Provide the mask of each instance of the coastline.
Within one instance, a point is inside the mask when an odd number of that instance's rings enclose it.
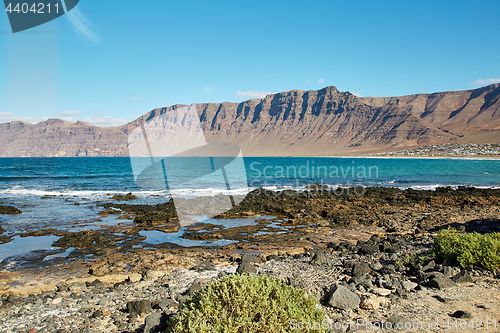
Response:
[[[479,232],[500,231],[500,190],[469,188],[413,191],[373,186],[363,196],[317,189],[300,192],[293,191],[277,192],[265,190],[251,192],[240,205],[220,215],[227,220],[242,218],[269,216],[258,220],[253,225],[230,227],[192,224],[186,228],[185,238],[204,240],[235,239],[236,243],[212,247],[208,246],[185,248],[166,243],[146,247],[138,243],[134,246],[119,243],[114,233],[137,235],[140,230],[169,231],[177,225],[175,218],[167,223],[156,220],[155,216],[164,216],[161,207],[151,205],[146,212],[137,209],[132,200],[125,204],[113,201],[101,206],[103,214],[111,208],[121,210],[117,218],[127,216],[135,221],[130,226],[102,231],[65,233],[58,243],[76,249],[76,255],[31,265],[21,269],[0,271],[0,324],[9,332],[37,328],[37,332],[52,332],[69,324],[77,330],[87,327],[89,332],[150,332],[151,327],[164,324],[165,317],[175,314],[187,297],[211,281],[233,273],[267,274],[293,284],[320,298],[319,306],[333,322],[346,316],[374,320],[390,320],[395,313],[409,320],[423,320],[431,315],[444,321],[451,312],[461,309],[481,318],[487,316],[493,320],[500,311],[500,302],[491,299],[492,293],[498,293],[500,300],[500,272],[491,272],[475,268],[467,271],[433,257],[428,251],[438,231],[450,227]],[[430,269],[417,265],[409,271],[398,265],[408,257],[425,257],[424,264],[457,279],[467,272],[471,278],[444,289],[434,288],[432,275],[420,273]],[[329,290],[340,281],[361,299],[360,306],[348,311],[331,306]],[[129,304],[140,300],[149,302],[150,306],[140,313],[129,312]],[[435,300],[434,295],[450,300],[444,303]],[[478,302],[486,306],[486,310],[473,306]],[[358,277],[357,267],[366,271]]]

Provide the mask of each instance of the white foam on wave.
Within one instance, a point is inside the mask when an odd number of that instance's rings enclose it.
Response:
[[[235,189],[231,190],[214,188],[196,189],[189,188],[183,189],[179,189],[170,191],[171,194],[178,197],[184,197],[188,198],[195,197],[207,196],[226,195],[246,195],[252,189],[246,188]]]
[[[15,186],[7,189],[0,190],[0,195],[7,194],[13,196],[71,196],[76,197],[99,198],[106,198],[110,195],[120,194],[123,195],[130,193],[142,197],[158,195],[164,195],[167,193],[161,190],[159,191],[123,191],[109,190],[105,191],[101,190],[55,190],[33,189],[26,189],[19,186]]]
[[[416,190],[436,190],[437,188],[444,187],[449,187],[453,189],[457,189],[464,186],[467,187],[473,187],[479,189],[500,189],[500,185],[485,186],[483,185],[481,186],[461,184],[457,185],[432,184],[431,184],[427,185],[423,185],[403,186],[398,186],[398,188],[402,189],[406,189],[410,188]]]
[[[141,198],[145,198],[153,196],[159,196],[166,197],[170,195],[178,197],[189,197],[214,196],[219,194],[228,195],[245,195],[252,189],[246,188],[236,189],[232,190],[211,188],[199,189],[188,188],[175,190],[171,191],[159,190],[122,191],[112,190],[60,190],[38,189],[27,189],[20,186],[15,186],[10,188],[0,190],[0,195],[17,196],[33,196],[37,197],[48,196],[70,196],[80,198],[84,197],[94,199],[106,199],[111,195],[124,195],[130,193]]]
[[[130,193],[146,200],[149,197],[167,197],[171,196],[187,198],[222,195],[245,195],[258,188],[246,187],[232,190],[212,188],[204,188],[200,189],[192,188],[179,189],[170,191],[160,190],[121,191],[113,190],[70,190],[28,189],[19,186],[14,186],[10,188],[0,190],[0,196],[38,197],[49,196],[69,196],[79,198],[85,198],[93,200],[100,200],[107,199],[114,194],[123,195]],[[440,187],[450,187],[455,189],[461,186],[468,186],[480,189],[500,189],[500,184],[488,186],[484,185],[457,184],[453,185],[437,184],[413,185],[398,185],[396,181],[392,180],[373,185],[365,184],[325,184],[329,190],[335,190],[339,188],[344,188],[356,186],[364,187],[385,185],[389,185],[404,190],[410,188],[416,190],[435,190]],[[263,186],[262,189],[280,192],[280,191],[291,190],[302,192],[308,190],[307,185],[303,185],[298,187],[286,185],[282,186],[273,185],[271,186]]]

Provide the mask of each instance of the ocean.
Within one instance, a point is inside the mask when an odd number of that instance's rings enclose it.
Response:
[[[109,198],[116,194],[125,194],[130,192],[139,198],[128,204],[152,204],[163,203],[172,198],[189,198],[222,194],[243,195],[254,189],[261,187],[277,190],[287,189],[306,190],[308,185],[318,183],[331,188],[361,186],[379,186],[421,189],[434,189],[440,186],[467,186],[500,188],[500,159],[404,158],[348,158],[326,157],[245,157],[226,162],[211,161],[211,174],[200,174],[204,162],[194,157],[180,157],[162,163],[163,176],[153,175],[148,187],[136,182],[137,170],[144,170],[148,165],[148,159],[135,160],[120,158],[0,158],[0,205],[10,205],[22,210],[22,215],[0,215],[0,225],[4,230],[3,236],[14,236],[10,242],[0,245],[0,261],[36,250],[58,251],[51,245],[57,237],[53,235],[38,237],[19,237],[21,233],[49,228],[60,230],[75,231],[90,229],[102,229],[118,223],[114,216],[110,216],[97,223],[99,208],[96,203],[114,201]],[[202,243],[182,240],[182,230],[174,234],[143,232],[147,243],[176,242],[180,245],[193,246]],[[253,221],[240,221],[247,224]],[[142,163],[144,167],[136,168]]]

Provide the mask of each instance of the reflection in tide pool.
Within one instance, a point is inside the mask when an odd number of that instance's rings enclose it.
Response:
[[[46,256],[43,260],[44,261],[53,260],[51,259],[60,258],[64,258],[68,257],[70,253],[76,249],[77,248],[71,247],[70,247],[63,252],[50,255]]]
[[[142,236],[146,237],[145,243],[156,245],[157,244],[170,243],[186,247],[199,246],[205,245],[216,246],[221,246],[238,242],[235,241],[223,239],[215,241],[200,241],[192,240],[181,238],[184,232],[183,230],[179,230],[178,232],[174,233],[167,233],[159,231],[141,231],[139,234]]]
[[[49,236],[42,236],[36,237],[32,236],[28,237],[23,237],[17,236],[13,238],[13,240],[8,243],[0,245],[0,262],[10,257],[16,256],[20,256],[28,254],[33,251],[38,250],[53,250],[57,249],[51,245],[60,237],[51,235]]]

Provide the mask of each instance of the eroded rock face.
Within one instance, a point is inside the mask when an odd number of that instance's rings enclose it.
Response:
[[[451,138],[456,143],[500,143],[498,129],[500,125],[499,101],[500,83],[473,90],[410,95],[398,97],[360,98],[348,92],[340,92],[333,85],[316,91],[293,90],[269,95],[261,99],[253,99],[238,103],[203,103],[196,106],[207,141],[231,142],[240,145],[244,156],[278,156],[352,154],[364,154],[418,147],[430,144],[449,143]],[[0,125],[0,157],[57,157],[128,156],[128,135],[142,122],[184,105],[176,105],[156,109],[123,126],[104,128],[80,122],[72,123],[58,119],[51,119],[34,125],[17,121]]]

